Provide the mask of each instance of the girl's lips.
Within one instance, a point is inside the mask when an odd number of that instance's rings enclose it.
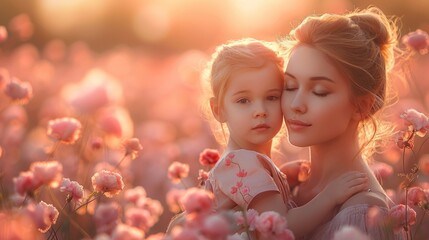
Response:
[[[252,128],[252,130],[264,130],[270,128],[267,124],[258,124],[258,125]]]

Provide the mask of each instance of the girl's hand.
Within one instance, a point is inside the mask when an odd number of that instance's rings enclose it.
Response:
[[[355,171],[350,171],[340,176],[332,181],[325,187],[324,192],[325,196],[331,198],[335,202],[337,206],[342,204],[353,195],[359,192],[368,190],[369,182],[367,174]]]

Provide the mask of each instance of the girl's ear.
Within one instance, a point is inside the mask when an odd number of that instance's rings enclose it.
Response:
[[[220,122],[220,123],[224,123],[225,121],[222,111],[221,107],[220,107],[218,102],[216,98],[215,97],[211,97],[213,98],[210,98],[210,105],[212,113],[216,120]]]
[[[364,95],[366,96],[361,96],[357,98],[356,102],[356,106],[355,111],[353,115],[353,119],[359,121],[367,119],[372,114],[371,111],[372,108],[375,101],[374,96],[370,95]]]

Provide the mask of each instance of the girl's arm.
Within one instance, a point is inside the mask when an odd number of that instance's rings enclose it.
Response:
[[[350,197],[356,193],[368,189],[368,179],[365,173],[353,172],[348,172],[330,182],[325,188],[325,189],[310,201],[304,205],[296,208],[290,209],[286,215],[289,229],[294,233],[295,237],[300,237],[310,233],[320,225],[328,220],[332,214],[336,206],[340,205]]]

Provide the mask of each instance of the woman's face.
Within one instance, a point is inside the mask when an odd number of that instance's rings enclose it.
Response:
[[[294,145],[303,147],[327,143],[339,139],[352,129],[351,123],[355,115],[355,108],[351,101],[351,97],[350,84],[323,53],[316,49],[305,45],[301,45],[294,49],[288,62],[285,74],[285,82],[284,91],[282,95],[282,108],[288,131],[289,140]]]

